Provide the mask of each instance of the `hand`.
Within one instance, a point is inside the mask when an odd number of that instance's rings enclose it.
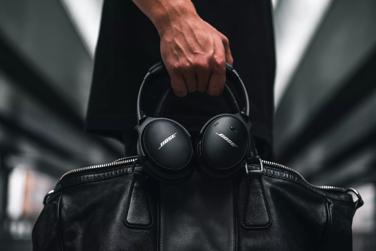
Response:
[[[233,64],[233,60],[230,49],[229,42],[226,36],[221,33],[212,26],[197,16],[190,16],[192,17],[178,18],[174,22],[163,29],[160,33],[160,46],[162,59],[170,76],[172,89],[177,96],[184,96],[188,93],[197,91],[202,92],[206,92],[210,95],[220,95],[223,91],[226,75],[226,70],[225,63]]]
[[[231,53],[228,38],[198,16],[193,4],[190,0],[132,0],[146,16],[152,21],[159,33],[160,37],[160,43],[161,57],[170,76],[172,89],[177,96],[184,96],[188,93],[197,91],[202,92],[206,92],[210,95],[218,95],[222,93],[224,86],[226,74],[226,70],[225,63],[233,64],[233,59]]]

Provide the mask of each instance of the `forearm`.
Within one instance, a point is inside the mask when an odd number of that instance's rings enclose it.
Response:
[[[171,26],[177,19],[190,17],[198,15],[193,4],[190,0],[132,0],[136,5],[152,22],[160,34],[167,28],[165,27]]]

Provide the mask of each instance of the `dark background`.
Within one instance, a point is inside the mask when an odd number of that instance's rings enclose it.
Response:
[[[51,189],[59,176],[67,170],[91,164],[109,161],[122,156],[122,147],[118,142],[88,134],[83,131],[83,124],[90,87],[94,52],[103,0],[0,0],[0,250],[31,250],[30,237],[32,226],[42,207],[43,196]],[[313,183],[357,187],[363,196],[366,204],[356,214],[353,227],[355,251],[367,251],[376,250],[375,230],[376,139],[376,0],[280,0],[274,2],[274,16],[277,57],[277,73],[275,91],[275,153],[278,161],[291,166],[301,172]]]

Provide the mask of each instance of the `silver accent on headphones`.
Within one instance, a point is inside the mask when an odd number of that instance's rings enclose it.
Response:
[[[222,133],[220,133],[216,132],[216,136],[217,135],[224,140],[233,147],[239,148],[237,147],[239,146],[235,143],[225,135]]]
[[[161,142],[160,141],[160,145],[158,149],[159,150],[168,143],[173,140],[176,136],[177,132],[176,132],[172,134],[166,138]]]

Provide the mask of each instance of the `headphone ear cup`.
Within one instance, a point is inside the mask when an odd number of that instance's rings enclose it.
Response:
[[[231,114],[221,114],[213,118],[206,123],[201,133],[201,138],[197,146],[199,158],[203,171],[204,171],[211,176],[219,177],[227,177],[237,172],[241,167],[241,163],[243,162],[249,151],[250,140],[248,127],[240,116]]]
[[[192,159],[193,153],[193,149],[190,134],[182,125],[173,120],[165,118],[154,118],[144,122],[146,124],[140,128],[139,133],[139,142],[138,140],[139,153],[146,157],[145,167],[145,171],[156,178],[163,181],[170,181],[179,180],[187,176],[191,173],[191,166],[189,165]]]

